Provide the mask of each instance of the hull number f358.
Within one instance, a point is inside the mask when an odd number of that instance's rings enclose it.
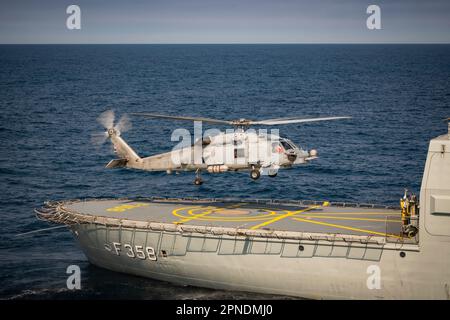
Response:
[[[112,242],[112,246],[105,244],[104,248],[108,251],[113,253],[119,256],[123,254],[130,258],[135,258],[143,260],[150,259],[148,260],[156,261],[157,257],[156,253],[153,247],[148,246],[144,248],[143,246],[137,245],[133,246],[129,244],[123,244],[116,242]]]

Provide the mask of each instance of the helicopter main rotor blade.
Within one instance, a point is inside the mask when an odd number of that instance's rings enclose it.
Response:
[[[345,116],[342,116],[338,117],[332,117],[310,118],[288,118],[272,119],[257,121],[252,121],[251,124],[254,125],[278,125],[296,123],[304,123],[322,121],[334,120],[343,119],[351,119],[351,117]]]
[[[221,120],[208,118],[198,117],[178,116],[163,115],[159,114],[145,113],[131,113],[131,115],[135,115],[150,118],[158,118],[167,119],[180,120],[195,121],[199,121],[211,123],[216,123],[232,125],[232,121]]]

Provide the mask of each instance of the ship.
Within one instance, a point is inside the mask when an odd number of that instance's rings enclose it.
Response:
[[[430,140],[419,197],[406,193],[400,197],[400,206],[386,206],[340,202],[267,199],[199,198],[165,198],[161,197],[104,199],[89,198],[47,202],[35,211],[39,219],[66,225],[73,235],[91,264],[110,270],[179,284],[217,289],[283,295],[313,299],[450,299],[450,123],[449,133]]]

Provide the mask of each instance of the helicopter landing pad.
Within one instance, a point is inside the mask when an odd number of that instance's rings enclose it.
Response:
[[[377,236],[400,237],[401,223],[400,210],[381,208],[334,206],[326,202],[317,204],[305,205],[288,205],[239,201],[194,200],[102,200],[95,199],[63,204],[64,209],[81,214],[140,221],[167,223],[201,226],[211,226],[257,230],[260,229],[269,230],[327,233],[332,234],[370,235]]]

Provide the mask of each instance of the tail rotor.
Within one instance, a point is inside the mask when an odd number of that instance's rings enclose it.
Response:
[[[99,146],[105,143],[108,139],[110,137],[114,135],[119,136],[124,132],[129,131],[132,127],[131,121],[130,121],[129,117],[125,114],[120,118],[116,125],[114,125],[115,115],[114,110],[108,110],[102,113],[101,113],[99,117],[97,118],[97,122],[103,126],[106,130],[105,132],[92,134],[91,141],[94,145]]]

